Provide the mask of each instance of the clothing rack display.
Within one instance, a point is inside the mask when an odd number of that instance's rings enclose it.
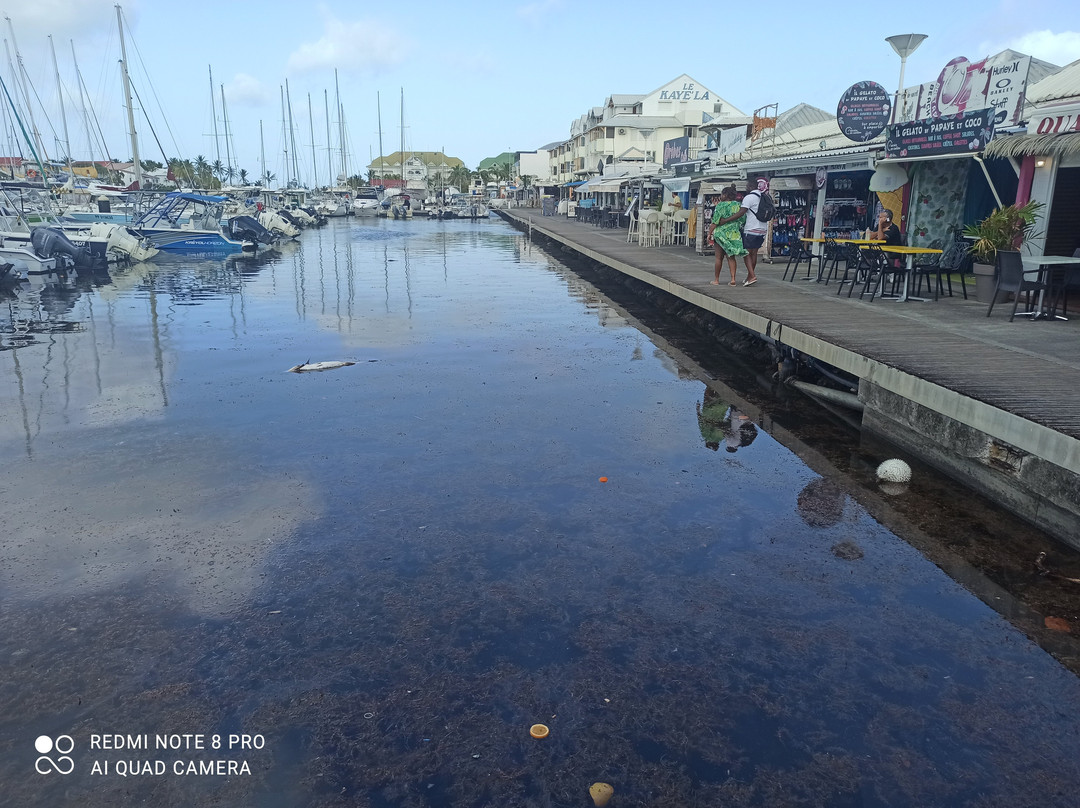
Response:
[[[772,257],[785,257],[789,255],[793,244],[797,244],[799,239],[809,233],[812,192],[807,190],[783,190],[776,193],[776,215],[770,224],[770,245],[768,255]]]

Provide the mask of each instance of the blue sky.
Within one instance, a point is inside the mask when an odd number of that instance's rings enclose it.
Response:
[[[330,100],[333,144],[338,147],[333,69],[337,67],[348,142],[350,174],[379,153],[377,94],[381,95],[383,152],[393,153],[401,142],[399,99],[404,91],[406,149],[442,150],[474,169],[481,159],[508,150],[528,150],[567,136],[572,120],[613,93],[646,93],[685,73],[746,112],[775,101],[781,110],[803,101],[832,111],[845,88],[867,78],[895,90],[900,61],[883,38],[896,33],[924,33],[930,36],[908,60],[905,84],[932,80],[953,56],[977,58],[1011,47],[1061,65],[1080,58],[1080,4],[1072,0],[1007,0],[980,4],[927,2],[810,4],[785,0],[755,3],[702,3],[685,10],[666,3],[628,1],[615,4],[561,0],[526,2],[289,2],[277,0],[129,0],[122,4],[128,26],[131,73],[159,140],[169,155],[215,157],[209,71],[225,89],[236,164],[255,176],[260,172],[260,119],[268,169],[283,178],[281,87],[288,79],[301,174],[325,184],[328,172],[324,90]],[[110,153],[121,160],[130,157],[120,78],[116,14],[112,0],[26,0],[18,7],[7,9],[34,94],[42,100],[34,116],[55,157],[63,133],[47,36],[52,35],[65,92],[77,94],[71,41]],[[82,110],[77,102],[66,106],[73,157],[91,159]],[[142,114],[136,118],[142,158],[163,159]],[[313,167],[308,111],[310,93],[316,154]],[[223,128],[219,88],[215,87],[218,127]],[[0,68],[9,88],[12,77],[5,58]],[[12,151],[5,135],[0,152]]]

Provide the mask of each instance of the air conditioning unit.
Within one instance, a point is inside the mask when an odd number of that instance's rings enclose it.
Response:
[[[624,135],[627,133],[626,132],[625,128],[619,128],[618,130],[618,134],[620,135]]]

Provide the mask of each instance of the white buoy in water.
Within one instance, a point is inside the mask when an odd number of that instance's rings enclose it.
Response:
[[[905,461],[898,459],[890,459],[881,463],[876,471],[877,477],[880,481],[894,483],[906,483],[910,481],[911,477],[911,468]]]

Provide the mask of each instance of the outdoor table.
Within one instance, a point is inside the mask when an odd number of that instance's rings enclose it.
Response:
[[[1050,287],[1051,273],[1055,271],[1064,271],[1063,282],[1066,288],[1062,293],[1067,294],[1067,280],[1071,274],[1080,273],[1080,257],[1070,256],[1051,256],[1023,256],[1021,261],[1025,264],[1024,274],[1038,274],[1041,282],[1045,278],[1046,288]],[[1032,316],[1032,319],[1050,319],[1050,315],[1045,311],[1045,298],[1046,290],[1042,289],[1036,307],[1035,311],[1022,313]],[[1055,319],[1068,320],[1065,316],[1056,314],[1056,301],[1052,314]]]
[[[880,245],[879,249],[887,253],[906,256],[906,269],[902,293],[897,299],[897,302],[904,302],[910,300],[925,302],[925,298],[910,296],[908,295],[915,255],[943,255],[943,250],[935,248],[912,247],[899,245]],[[879,282],[879,290],[884,284],[884,272]]]

